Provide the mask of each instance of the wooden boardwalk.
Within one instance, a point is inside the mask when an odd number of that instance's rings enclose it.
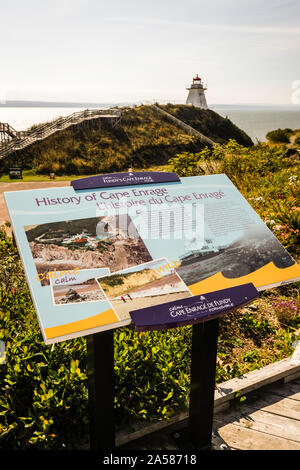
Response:
[[[113,128],[114,127],[119,124],[121,119],[121,111],[116,108],[111,108],[107,109],[88,109],[81,111],[75,112],[70,115],[62,117],[62,116],[44,124],[37,125],[26,131],[17,131],[11,127],[8,123],[0,123],[0,159],[14,152],[25,148],[37,141],[42,140],[53,134],[85,121],[90,121],[94,119],[104,119],[109,120]]]
[[[244,401],[237,403],[232,402],[226,410],[214,414],[213,450],[300,450],[300,378],[287,383],[276,382],[249,393]],[[145,450],[184,450],[176,444],[181,441],[179,437],[186,422],[170,428],[166,428],[120,447],[120,449]]]
[[[248,450],[300,450],[300,380],[296,380],[285,384],[281,383],[275,383],[267,386],[257,391],[251,393],[247,396],[246,400],[238,405],[233,405],[223,412],[215,414],[214,428],[217,438],[221,439],[225,445],[233,449]]]

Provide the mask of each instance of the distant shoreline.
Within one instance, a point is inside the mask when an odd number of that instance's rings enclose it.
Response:
[[[0,108],[50,108],[105,108],[115,106],[125,106],[134,103],[106,103],[74,102],[64,102],[40,101],[12,100],[8,100],[4,103],[0,103]]]
[[[18,108],[22,107],[27,108],[89,108],[104,108],[118,106],[118,107],[145,104],[150,104],[146,99],[143,104],[143,101],[131,102],[109,102],[105,103],[93,102],[70,102],[50,101],[28,100],[8,100],[3,103],[0,102],[0,108]],[[208,106],[212,109],[225,108],[238,109],[253,108],[272,109],[276,108],[300,111],[300,105],[290,104],[281,104],[253,103],[213,103]],[[168,102],[174,104],[184,104],[184,102],[180,102],[164,100],[162,102],[158,100],[162,105]]]

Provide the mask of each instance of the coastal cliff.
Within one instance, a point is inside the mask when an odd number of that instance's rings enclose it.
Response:
[[[133,265],[142,263],[151,260],[149,253],[140,239],[120,240],[116,240],[112,239],[113,243],[107,246],[102,250],[69,249],[64,246],[59,246],[55,244],[47,244],[32,242],[29,243],[36,267],[38,273],[45,274],[56,269],[57,271],[70,270],[77,268],[82,269],[105,267],[109,266],[112,272],[118,270],[125,269]],[[130,252],[130,259],[125,254]]]
[[[107,277],[101,278],[101,285],[104,291],[109,298],[113,298],[134,290],[142,286],[146,289],[148,284],[154,281],[162,278],[162,276],[154,270],[150,269],[144,269],[137,272],[124,274],[121,276],[116,275],[111,277]]]

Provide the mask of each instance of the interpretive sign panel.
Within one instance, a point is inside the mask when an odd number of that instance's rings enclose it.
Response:
[[[231,182],[225,174],[169,179],[152,183],[146,179],[131,180],[122,174],[119,186],[107,187],[108,181],[116,181],[112,174],[103,182],[103,187],[94,187],[97,182],[77,184],[78,191],[73,186],[4,193],[6,201],[45,342],[51,343],[129,324],[132,320],[130,313],[143,309],[143,318],[149,307],[170,303],[220,290],[251,283],[259,290],[300,279],[300,268]]]

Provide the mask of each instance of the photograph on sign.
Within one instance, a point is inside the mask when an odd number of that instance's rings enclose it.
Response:
[[[123,320],[130,319],[130,312],[145,307],[149,307],[167,302],[171,302],[191,296],[189,289],[166,258],[162,258],[136,267],[113,274],[99,278],[97,280],[118,316]]]
[[[206,239],[204,243],[199,249],[193,241],[187,244],[185,252],[179,257],[180,265],[177,269],[181,276],[188,285],[196,283],[204,279],[209,279],[219,273],[225,278],[230,279],[239,278],[255,272],[270,263],[274,264],[275,269],[283,269],[292,266],[295,262],[293,259],[266,226],[251,224],[245,225],[241,234],[235,229],[237,224],[241,225],[241,220],[236,220],[232,219],[230,225],[230,236],[233,238],[225,244],[222,239],[225,229],[224,225],[222,234],[218,234],[214,229],[214,239]]]
[[[93,274],[94,270],[81,270],[83,271],[78,271],[68,276],[64,276],[65,271],[53,273],[50,280],[54,305],[60,306],[62,305],[74,303],[99,302],[108,300],[101,287],[97,282]]]
[[[62,270],[84,269],[102,267],[109,267],[112,272],[152,259],[129,216],[111,215],[113,216],[87,218],[72,220],[61,221],[24,227],[36,268],[43,286],[49,284],[49,274],[53,269]]]

